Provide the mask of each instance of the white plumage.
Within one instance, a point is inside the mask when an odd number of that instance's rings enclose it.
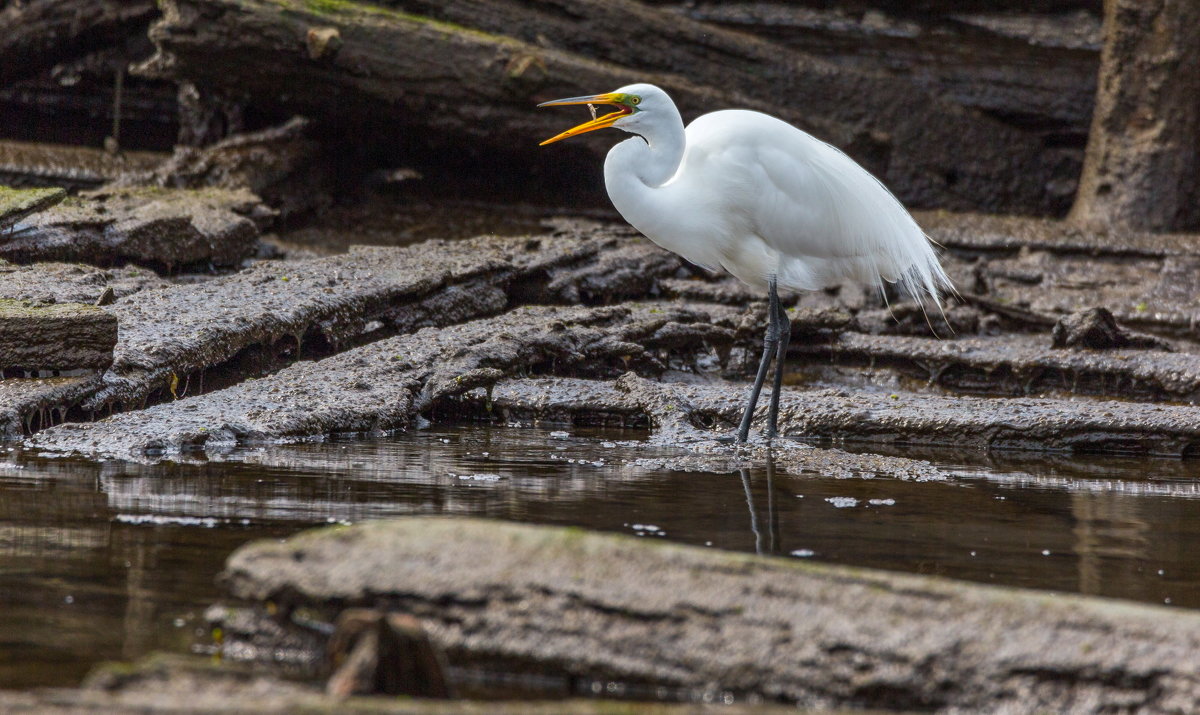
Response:
[[[725,269],[750,285],[765,288],[769,275],[777,275],[780,287],[810,291],[850,281],[867,284],[899,281],[913,296],[936,296],[949,283],[928,239],[900,202],[872,175],[839,150],[774,117],[749,110],[722,110],[701,116],[684,129],[673,101],[659,88],[645,84],[623,87],[614,94],[640,96],[639,111],[614,122],[612,126],[639,134],[611,149],[604,167],[609,196],[620,213],[650,239],[700,265]]]
[[[937,302],[940,291],[951,286],[927,237],[900,202],[873,176],[838,149],[775,117],[748,110],[723,110],[701,116],[685,128],[679,112],[665,92],[650,84],[633,84],[607,94],[558,100],[541,105],[612,103],[618,110],[562,133],[546,143],[608,126],[636,134],[609,151],[604,168],[606,188],[615,207],[627,221],[657,244],[711,270],[721,267],[748,284],[770,290],[772,330],[787,328],[772,282],[792,290],[816,290],[850,281],[868,285],[897,282],[920,303],[927,296]],[[773,344],[780,342],[768,332],[768,345],[740,436],[743,440]],[[779,382],[776,377],[769,434],[773,434]],[[784,333],[779,358],[787,348]]]

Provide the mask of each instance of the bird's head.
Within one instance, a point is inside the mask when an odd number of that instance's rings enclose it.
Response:
[[[541,103],[538,107],[570,105],[611,105],[617,110],[597,116],[593,109],[593,119],[570,129],[542,142],[542,146],[567,138],[602,128],[611,127],[635,133],[639,125],[649,117],[653,117],[659,107],[674,106],[664,91],[653,85],[647,84],[631,84],[609,93],[560,99]]]

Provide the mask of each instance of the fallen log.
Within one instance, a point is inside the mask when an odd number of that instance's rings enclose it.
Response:
[[[934,385],[964,392],[1018,396],[1048,393],[1061,393],[1153,401],[1166,400],[1193,402],[1200,398],[1200,354],[1127,347],[1101,350],[1055,348],[1049,335],[1007,335],[949,340],[893,335],[888,336],[843,332],[825,341],[815,340],[801,341],[790,349],[792,355],[803,356],[811,368],[832,365],[894,370]]]
[[[49,186],[79,189],[93,189],[130,173],[147,172],[167,158],[166,154],[144,151],[129,151],[113,154],[92,147],[0,140],[0,184]]]
[[[292,0],[170,0],[150,33],[159,53],[138,70],[142,75],[190,83],[231,100],[278,113],[300,113],[340,126],[391,124],[395,136],[438,137],[447,150],[469,138],[475,158],[485,151],[532,168],[536,143],[562,130],[562,116],[533,110],[536,101],[603,90],[640,80],[660,84],[673,95],[687,118],[722,107],[739,106],[767,111],[815,131],[859,158],[908,202],[949,207],[1049,211],[1062,199],[1047,199],[1046,183],[1075,175],[1047,163],[1040,139],[982,114],[936,98],[893,77],[853,71],[764,41],[627,1],[550,4],[534,8],[525,3],[416,3],[416,10],[452,20],[444,21],[387,7],[349,3],[303,3]],[[599,176],[594,157],[612,142],[599,141],[559,152],[571,175]],[[630,47],[637,47],[638,70],[624,66]],[[586,46],[590,60],[570,50]]]
[[[491,237],[457,241],[433,241],[405,248],[358,248],[345,255],[284,262],[263,262],[237,274],[197,283],[127,294],[106,308],[122,325],[113,365],[91,392],[58,407],[71,409],[75,420],[218,389],[248,378],[266,374],[304,357],[322,357],[360,343],[429,326],[445,325],[499,312],[511,304],[587,299],[602,302],[647,296],[657,291],[653,278],[674,275],[681,265],[679,259],[647,243],[587,222],[562,222],[555,233],[542,236],[500,239]],[[19,298],[42,292],[35,278],[31,287],[11,286]],[[13,404],[13,410],[24,415],[28,410]]]
[[[1093,598],[973,585],[941,579],[788,561],[563,529],[454,518],[411,518],[305,532],[284,541],[259,541],[240,548],[229,559],[220,580],[234,598],[254,603],[271,602],[285,616],[282,625],[259,611],[266,633],[300,630],[285,617],[300,608],[328,618],[349,606],[378,607],[415,615],[455,667],[472,665],[679,688],[695,693],[727,692],[814,707],[856,706],[967,712],[1097,711],[1132,707],[1150,713],[1186,711],[1200,707],[1200,683],[1191,656],[1200,646],[1200,614]],[[255,629],[230,630],[229,652]]]
[[[99,422],[70,424],[35,435],[30,444],[47,451],[116,455],[132,459],[159,458],[204,449],[227,449],[241,443],[298,441],[339,433],[377,434],[410,426],[418,415],[446,397],[493,383],[506,375],[542,368],[611,376],[629,365],[662,371],[666,366],[655,357],[658,350],[671,350],[688,359],[709,344],[729,344],[733,330],[712,323],[709,315],[697,310],[641,305],[599,308],[524,307],[490,318],[379,340],[316,362],[300,362],[262,379],[243,382],[223,390],[115,416]],[[484,296],[490,313],[503,306],[504,292],[493,287],[471,291]],[[449,293],[474,310],[473,300],[458,289]]]
[[[0,380],[0,437],[10,438],[48,428],[66,421],[68,408],[95,392],[102,384],[100,374],[86,376],[52,377],[29,378],[13,377]]]
[[[1098,400],[1038,398],[1003,399],[896,391],[851,391],[838,389],[784,390],[780,403],[779,424],[781,433],[790,437],[831,440],[846,444],[943,446],[983,451],[1028,451],[1151,455],[1181,457],[1195,456],[1200,445],[1200,408],[1181,405],[1145,404]],[[488,395],[475,391],[452,397],[442,409],[452,415],[522,421],[549,420],[585,425],[643,425],[648,417],[655,431],[650,441],[711,451],[717,448],[707,443],[732,433],[744,407],[746,388],[742,385],[718,383],[660,383],[628,374],[615,382],[575,379],[498,381]],[[755,424],[761,422],[767,408],[760,405]]]
[[[978,251],[1015,253],[1022,250],[1098,256],[1163,258],[1173,256],[1197,254],[1196,234],[1176,233],[1152,233],[1128,229],[1087,227],[1060,220],[1031,217],[943,211],[915,211],[914,217],[931,238],[946,248]]]
[[[0,300],[0,376],[12,376],[11,371],[35,371],[104,370],[113,362],[113,347],[117,341],[117,319],[100,308],[76,303],[37,304],[31,301]]]
[[[114,663],[102,665],[89,674],[82,687],[24,691],[0,690],[0,710],[12,713],[37,713],[41,715],[129,715],[171,715],[232,712],[249,712],[271,715],[293,715],[297,713],[336,713],[350,715],[636,715],[809,715],[811,711],[772,705],[622,702],[595,698],[583,699],[512,700],[508,692],[505,700],[458,700],[451,702],[407,698],[345,697],[327,695],[310,686],[237,663],[215,661],[206,657],[154,654],[132,664]],[[840,715],[822,710],[823,715]]]
[[[122,44],[129,38],[143,33],[158,11],[153,0],[37,0],[33,2],[9,2],[0,7],[0,27],[7,28],[0,36],[0,87],[34,75],[55,65],[79,58],[101,47]]]
[[[0,186],[0,231],[6,230],[28,215],[52,206],[66,198],[66,191],[60,188],[13,189],[5,186]]]
[[[167,287],[170,283],[151,271],[134,266],[105,269],[85,264],[48,262],[36,263],[23,266],[0,261],[0,300],[19,300],[43,303],[74,303],[103,304],[102,297],[109,292],[114,300],[143,290]]]
[[[232,191],[215,189],[195,191],[144,188],[91,191],[34,214],[0,236],[0,258],[14,262],[73,261],[110,265],[131,262],[171,269],[199,264],[233,266],[255,253],[260,233],[254,219],[266,210],[257,197],[245,190]]]
[[[747,33],[866,72],[878,72],[897,76],[940,98],[983,111],[1028,131],[1040,131],[1060,149],[1067,141],[1079,148],[1086,140],[1095,92],[1102,32],[1097,3],[1081,2],[1072,8],[1032,7],[1028,3],[987,8],[981,3],[960,3],[945,7],[931,7],[929,3],[859,3],[845,7],[808,3],[719,1],[663,4],[683,16]],[[1029,71],[1035,67],[1055,67],[1053,72]]]

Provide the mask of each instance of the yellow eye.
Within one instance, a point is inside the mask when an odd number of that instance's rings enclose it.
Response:
[[[640,103],[640,97],[634,96],[631,100],[632,105],[636,105]]]

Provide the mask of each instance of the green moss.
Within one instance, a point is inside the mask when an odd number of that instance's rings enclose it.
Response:
[[[77,303],[60,303],[46,304],[28,300],[12,299],[0,299],[0,318],[41,318],[105,313],[101,308],[87,304]]]
[[[30,214],[57,204],[66,198],[66,190],[59,188],[49,188],[17,189],[0,185],[0,229],[10,225]]]

